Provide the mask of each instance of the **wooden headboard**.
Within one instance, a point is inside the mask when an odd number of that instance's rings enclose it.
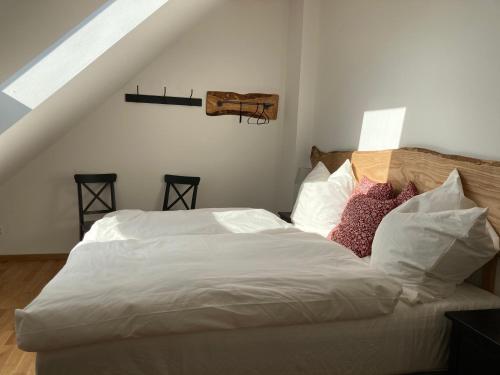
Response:
[[[420,148],[404,148],[395,150],[379,151],[343,151],[323,152],[314,146],[311,152],[311,162],[313,167],[321,160],[330,171],[336,170],[347,159],[351,160],[356,178],[366,176],[375,181],[380,182],[390,181],[396,189],[400,189],[408,181],[413,181],[420,192],[424,192],[436,188],[444,182],[452,170],[457,168],[460,174],[465,194],[479,206],[489,208],[488,215],[489,221],[498,233],[500,233],[500,162],[496,161],[483,160],[454,155],[447,155]],[[484,266],[482,274],[482,288],[493,292],[495,284],[496,263],[497,257]]]

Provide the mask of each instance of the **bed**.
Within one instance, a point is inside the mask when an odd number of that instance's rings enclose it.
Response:
[[[445,369],[450,325],[443,316],[446,310],[500,308],[500,298],[492,294],[495,283],[495,259],[484,267],[480,288],[464,282],[450,298],[413,307],[397,300],[400,292],[396,283],[371,269],[368,264],[317,235],[302,232],[263,210],[239,209],[221,209],[171,213],[120,212],[103,219],[71,253],[67,265],[26,309],[16,311],[18,345],[23,349],[37,352],[37,374],[273,374],[396,374]],[[376,152],[322,152],[313,147],[311,158],[312,164],[322,161],[332,172],[348,157],[358,177],[365,175],[378,181],[390,180],[397,187],[412,179],[422,192],[441,184],[452,168],[459,168],[467,195],[483,207],[490,207],[489,220],[498,231],[500,227],[500,210],[496,198],[500,192],[500,163],[443,155],[420,149],[406,149]]]
[[[37,369],[40,374],[158,374],[268,374],[285,375],[303,374],[320,375],[343,374],[402,374],[447,369],[449,323],[444,316],[445,311],[500,307],[500,303],[494,295],[469,284],[461,285],[453,297],[440,302],[413,307],[400,303],[393,314],[379,318],[308,325],[219,331],[117,341],[41,353],[37,354]]]

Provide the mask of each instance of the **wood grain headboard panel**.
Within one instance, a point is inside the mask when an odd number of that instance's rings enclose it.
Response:
[[[400,189],[408,181],[413,181],[420,192],[424,192],[436,188],[444,182],[452,170],[457,168],[460,174],[465,194],[479,206],[489,208],[489,220],[497,232],[500,233],[500,162],[470,158],[456,155],[448,155],[421,148],[403,148],[395,150],[377,151],[343,151],[323,152],[314,146],[311,152],[311,162],[314,167],[319,161],[323,162],[330,171],[336,170],[346,159],[350,159],[357,179],[366,176],[377,182],[391,182],[396,189]],[[483,288],[493,292],[496,267],[496,258],[483,269]]]

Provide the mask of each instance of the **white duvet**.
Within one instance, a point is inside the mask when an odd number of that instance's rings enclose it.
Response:
[[[107,241],[85,240],[73,249],[65,266],[32,303],[22,310],[16,310],[16,332],[19,348],[28,351],[45,351],[112,340],[173,334],[177,333],[250,327],[288,325],[365,318],[393,312],[401,290],[398,284],[370,267],[344,248],[319,236],[296,231],[277,233],[253,233],[197,235],[164,235],[149,239],[127,239]]]
[[[272,213],[262,209],[240,208],[206,208],[208,209],[184,210],[163,212],[159,211],[146,212],[141,210],[124,210],[111,213],[95,223],[85,236],[84,241],[104,241],[130,239],[150,239],[168,235],[199,234],[246,233],[274,233],[286,231],[297,231],[293,225],[287,223]]]

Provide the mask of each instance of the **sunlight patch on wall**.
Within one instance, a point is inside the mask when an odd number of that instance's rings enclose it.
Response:
[[[395,108],[371,111],[366,111],[364,114],[363,121],[358,148],[359,151],[369,151],[389,149],[395,149],[399,148],[406,111],[406,107],[399,108]]]
[[[122,38],[167,2],[169,0],[114,0],[108,2],[60,40],[15,75],[1,87],[2,92],[30,109],[34,109],[62,87]],[[118,66],[121,61],[117,61]]]

